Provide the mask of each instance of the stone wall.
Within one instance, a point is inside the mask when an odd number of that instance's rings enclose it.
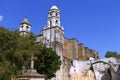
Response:
[[[90,70],[86,71],[85,73],[85,71],[82,73],[78,73],[70,74],[71,76],[70,75],[70,80],[95,80],[94,76],[94,72]]]
[[[76,39],[64,39],[64,56],[65,56],[70,59],[72,59],[72,60],[77,58],[78,56],[77,52],[78,54],[78,48],[77,44],[78,44]]]
[[[97,52],[93,50],[88,48],[89,47],[85,47],[83,43],[81,43],[79,44],[77,40],[77,39],[74,38],[70,39],[64,38],[64,43],[63,50],[64,48],[63,57],[63,62],[62,66],[63,64],[62,70],[63,68],[63,80],[69,80],[69,78],[71,78],[69,74],[69,71],[72,64],[72,61],[76,59],[76,60],[80,60],[85,61],[89,59],[91,57],[95,59],[96,59],[100,58],[98,57],[98,53]],[[84,78],[80,80],[87,80],[87,77],[86,79]],[[75,76],[80,77],[78,76],[83,74],[81,74],[79,74]],[[70,79],[73,80],[74,80],[74,78]],[[81,66],[80,64],[78,67]],[[89,75],[84,76],[86,77]],[[76,72],[75,74],[77,74]]]
[[[89,60],[87,61],[73,60],[73,63],[71,67],[70,68],[69,75],[70,73],[70,80],[120,80],[120,73],[119,75],[120,71],[120,60],[113,58],[103,58],[105,59],[91,60],[93,61]]]
[[[78,44],[78,59],[81,60],[85,60],[85,51],[84,44],[80,43],[82,44]]]
[[[65,37],[64,42],[64,54],[63,55],[69,59],[74,60],[74,59],[83,60],[87,60],[91,57],[96,58],[94,59],[98,59],[99,58],[98,53],[94,50],[87,48],[89,47],[84,47],[84,44],[81,43],[80,45],[77,40],[78,39],[72,38],[74,39],[66,39]]]

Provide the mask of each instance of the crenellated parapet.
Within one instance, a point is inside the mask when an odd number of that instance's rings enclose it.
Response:
[[[91,57],[95,58],[93,59],[98,59],[99,57],[98,56],[98,52],[94,50],[90,49],[87,47],[85,47],[83,43],[81,43],[79,44],[77,39],[75,38],[69,39],[65,38],[64,41],[64,56],[65,56],[69,59],[73,60],[74,59],[83,60],[87,60]]]

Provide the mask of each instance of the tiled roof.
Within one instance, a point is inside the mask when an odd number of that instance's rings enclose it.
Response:
[[[24,23],[25,23],[30,25],[30,23],[26,17],[25,17],[21,23],[21,24]]]

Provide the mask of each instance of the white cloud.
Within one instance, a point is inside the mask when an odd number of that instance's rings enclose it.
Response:
[[[3,19],[3,16],[0,16],[0,21],[4,20]]]

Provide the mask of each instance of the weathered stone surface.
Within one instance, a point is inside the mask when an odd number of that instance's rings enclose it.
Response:
[[[72,38],[74,39],[64,39],[64,56],[68,58],[68,59],[75,60],[73,59],[83,60],[87,60],[91,57],[95,58],[96,59],[100,58],[98,57],[98,53],[94,50],[90,49],[86,47],[84,47],[84,44],[79,44],[77,40],[78,39]]]
[[[73,79],[79,80],[83,80],[81,79],[85,77],[84,76],[83,74],[87,74],[89,71],[93,71],[91,73],[91,75],[88,76],[90,77],[88,78],[92,78],[90,79],[88,80],[93,80],[95,79],[98,80],[120,80],[120,74],[119,76],[120,70],[120,60],[118,60],[114,58],[106,58],[104,59],[93,60],[91,61],[92,60],[87,61],[83,61],[73,60],[73,65],[71,66],[69,74],[70,74],[70,80],[75,80]],[[94,79],[93,78],[93,76],[90,76],[93,75],[94,75],[94,78]],[[87,79],[83,79],[86,80],[87,80]],[[87,75],[86,76],[87,78]]]

